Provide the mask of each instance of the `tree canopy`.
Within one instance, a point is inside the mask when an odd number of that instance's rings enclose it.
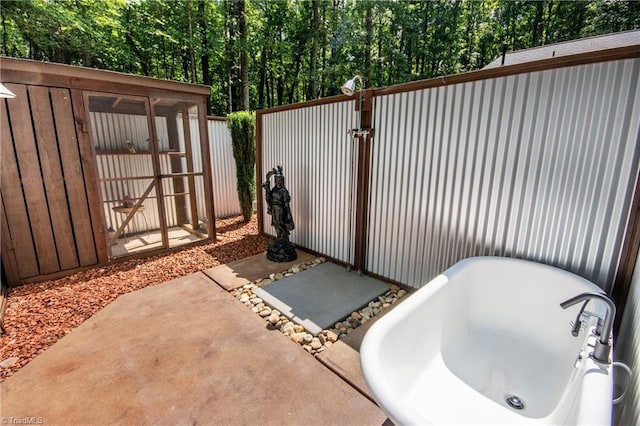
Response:
[[[362,75],[367,87],[377,87],[481,68],[501,54],[504,45],[509,51],[613,32],[640,28],[640,2],[616,0],[565,1],[561,0],[377,0],[35,0],[0,1],[2,55],[79,65],[181,81],[211,85],[209,112],[220,115],[239,110],[258,109],[339,94],[342,83],[356,74]]]

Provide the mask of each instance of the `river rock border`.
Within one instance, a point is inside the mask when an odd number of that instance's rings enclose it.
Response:
[[[285,271],[278,273],[274,273],[269,276],[247,284],[239,288],[231,290],[230,294],[266,321],[271,328],[277,329],[312,355],[319,354],[330,347],[341,338],[349,334],[358,327],[377,315],[385,308],[389,307],[407,294],[406,290],[392,284],[387,292],[367,304],[364,308],[353,312],[348,316],[335,324],[333,328],[322,330],[317,336],[313,336],[302,326],[293,322],[253,293],[254,289],[314,267],[327,261],[324,257],[319,257],[307,262],[298,264]]]

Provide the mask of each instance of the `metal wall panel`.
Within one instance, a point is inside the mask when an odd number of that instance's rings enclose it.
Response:
[[[607,290],[612,286],[620,253],[633,190],[639,167],[640,146],[640,59],[629,59],[497,78],[390,95],[375,98],[374,123],[376,134],[372,147],[367,270],[418,288],[460,259],[476,255],[495,255],[525,258],[561,267],[585,277]]]
[[[640,377],[637,373],[640,366],[640,311],[637,306],[640,306],[640,255],[637,259],[635,269],[622,319],[619,335],[617,336],[614,348],[615,353],[614,357],[616,361],[620,361],[625,363],[635,372],[634,376],[628,385],[629,386],[621,404],[614,406],[618,416],[618,421],[614,424],[625,425],[636,425],[640,424]],[[624,384],[624,379],[619,381]],[[615,395],[621,395],[617,391]]]
[[[295,244],[352,264],[354,228],[353,224],[355,196],[354,190],[355,174],[354,166],[357,155],[357,145],[346,131],[356,126],[356,114],[354,110],[354,100],[262,114],[262,166],[264,174],[278,165],[282,165],[286,185],[291,195],[291,207],[296,229],[291,233],[291,239]],[[274,236],[274,230],[270,223],[271,217],[265,213],[263,225],[266,233]],[[258,196],[266,211],[263,188],[257,188],[261,191]],[[266,176],[260,176],[262,182]]]
[[[208,129],[210,144],[210,150],[212,169],[212,185],[214,200],[215,212],[217,217],[220,218],[241,214],[241,210],[238,198],[236,168],[233,152],[230,132],[225,121],[209,119],[208,122]]]

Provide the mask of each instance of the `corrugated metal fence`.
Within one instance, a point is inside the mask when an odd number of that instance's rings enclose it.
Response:
[[[280,111],[261,115],[262,141],[262,168],[264,175],[278,164],[282,166],[286,185],[291,195],[291,207],[296,229],[291,233],[291,240],[296,244],[327,255],[344,262],[351,263],[353,255],[353,199],[355,177],[354,160],[357,154],[356,145],[347,132],[356,123],[356,114],[353,110],[353,100],[304,108]],[[269,216],[265,214],[262,219],[265,232],[274,235]],[[258,195],[266,212],[263,192]]]
[[[208,129],[212,169],[212,176],[216,218],[221,218],[236,215],[241,213],[237,191],[237,182],[235,161],[233,157],[233,152],[230,133],[225,120],[217,118],[209,118],[208,123]]]
[[[494,255],[527,258],[571,270],[607,289],[611,288],[615,276],[639,165],[640,89],[638,82],[640,59],[586,65],[452,85],[376,98],[374,124],[377,136],[373,143],[367,270],[417,288],[460,259],[476,255]]]
[[[573,271],[609,290],[616,275],[640,161],[640,59],[628,59],[507,75],[455,84],[442,83],[433,88],[372,91],[374,95],[369,207],[365,265],[368,272],[418,288],[458,260],[475,255],[498,255],[531,259]],[[297,228],[291,238],[297,244],[348,263],[353,238],[345,238],[349,227],[348,212],[353,187],[348,185],[355,150],[346,132],[355,121],[353,101],[261,112],[261,143],[263,171],[282,163],[292,197],[292,209]],[[272,232],[268,215],[263,217],[264,232]]]

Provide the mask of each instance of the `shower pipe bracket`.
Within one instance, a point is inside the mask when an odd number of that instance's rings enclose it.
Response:
[[[374,134],[374,129],[370,128],[357,129],[353,128],[355,129],[349,129],[348,128],[347,133],[353,137],[364,137],[365,140],[372,138]]]

